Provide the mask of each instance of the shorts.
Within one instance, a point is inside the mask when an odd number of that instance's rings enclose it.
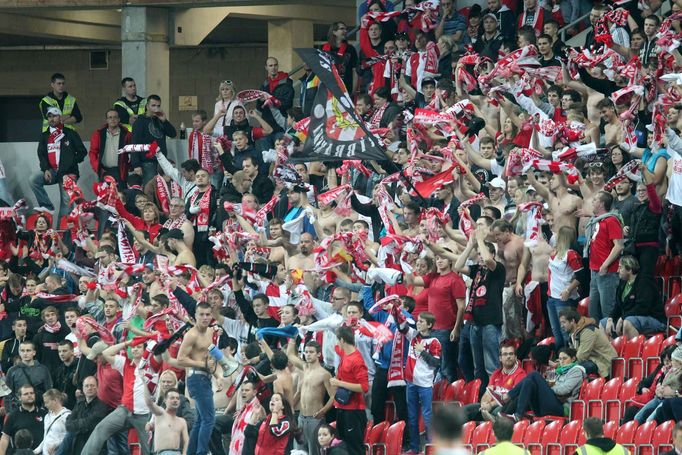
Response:
[[[659,332],[664,332],[666,329],[666,324],[653,317],[647,316],[629,316],[624,318],[624,320],[630,322],[637,331],[641,334],[649,334]],[[605,328],[608,318],[603,318],[599,323],[602,328]],[[611,334],[614,337],[618,335],[615,332]],[[614,321],[614,329],[617,322],[618,321]]]

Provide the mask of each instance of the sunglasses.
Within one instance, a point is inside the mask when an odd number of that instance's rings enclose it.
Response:
[[[232,86],[233,84],[234,83],[230,80],[223,80],[222,82],[221,80],[221,85],[225,84],[228,85]]]
[[[601,168],[605,165],[601,162],[590,162],[592,163],[588,163],[587,166],[589,168]]]

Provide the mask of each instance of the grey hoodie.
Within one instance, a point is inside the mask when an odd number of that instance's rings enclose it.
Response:
[[[29,383],[35,388],[36,403],[42,403],[42,394],[54,386],[52,380],[49,370],[46,366],[41,364],[36,360],[31,367],[21,362],[9,369],[6,376],[6,385],[14,392],[5,398],[6,407],[8,413],[14,411],[18,405],[18,396],[19,388],[24,385]]]

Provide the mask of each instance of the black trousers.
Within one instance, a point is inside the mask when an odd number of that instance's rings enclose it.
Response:
[[[365,410],[349,410],[337,409],[337,427],[338,437],[346,443],[349,455],[365,455],[364,440],[364,435],[367,424],[367,418]]]
[[[397,420],[407,421],[406,386],[399,386],[388,388],[387,369],[377,367],[372,385],[371,396],[371,413],[373,417],[373,422],[375,425],[385,420],[385,406],[389,392],[392,395],[395,406]]]

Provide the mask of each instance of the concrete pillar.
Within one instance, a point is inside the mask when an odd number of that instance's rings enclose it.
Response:
[[[292,49],[299,48],[313,47],[313,25],[312,21],[301,20],[297,19],[289,20],[274,20],[268,21],[268,55],[278,59],[280,71],[290,71],[303,62]]]
[[[168,13],[166,9],[143,7],[123,7],[122,12],[121,30],[122,48],[122,77],[132,77],[136,82],[138,95],[146,97],[151,94],[158,94],[162,100],[162,109],[167,113],[170,109],[171,103],[169,85],[170,74],[169,63],[168,28]]]

